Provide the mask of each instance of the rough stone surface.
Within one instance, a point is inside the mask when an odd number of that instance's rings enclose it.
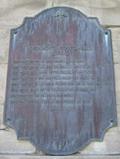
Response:
[[[33,155],[32,156],[26,155],[13,155],[15,156],[11,155],[0,155],[0,159],[119,159],[119,156],[97,156],[99,155],[95,156],[89,156],[85,155],[81,156],[78,155],[74,156],[76,155],[72,156],[39,156],[35,155],[37,156]]]
[[[45,158],[43,159],[51,158],[55,158],[53,159],[59,158],[63,159],[67,158],[71,159],[74,158],[79,159],[77,158],[86,159],[119,159],[120,157],[118,154],[120,154],[120,19],[120,0],[62,0],[35,0],[37,1],[31,0],[1,0],[0,2],[0,153],[5,155],[0,155],[0,159],[32,159]],[[103,142],[94,142],[85,148],[81,153],[81,158],[79,153],[73,156],[66,157],[34,156],[33,155],[35,151],[34,147],[26,141],[18,141],[15,132],[11,129],[5,130],[1,130],[4,129],[3,120],[3,106],[5,95],[6,76],[7,68],[8,55],[9,41],[10,29],[19,26],[23,22],[23,18],[27,16],[33,16],[38,13],[42,10],[48,7],[57,6],[68,6],[76,8],[80,10],[87,15],[90,16],[98,17],[102,25],[106,25],[111,29],[112,33],[113,53],[113,57],[115,65],[115,73],[117,105],[118,123],[118,127],[113,128],[108,131],[105,136]],[[19,155],[20,153],[24,154],[28,153],[32,155]],[[97,154],[97,156],[92,156],[92,154]],[[119,156],[114,156],[115,153]],[[106,156],[110,154],[113,156]]]
[[[9,27],[3,26],[1,26],[0,29],[0,63],[3,63],[1,64],[6,63],[7,63],[8,59],[8,55],[9,43],[10,33],[9,35],[10,31]]]
[[[118,21],[120,14],[120,0],[79,0],[81,1],[77,0],[53,0],[54,7],[55,6],[59,6],[57,5],[64,6],[62,5],[68,6],[72,6],[76,8],[81,10],[84,13],[89,16],[94,16],[98,17],[103,25],[120,25],[120,22]]]
[[[2,103],[3,105],[5,98],[5,92],[6,84],[7,70],[7,64],[0,64],[0,103]]]
[[[18,141],[16,137],[16,133],[12,130],[8,129],[3,129],[5,130],[0,130],[0,155],[1,153],[8,154],[28,154],[32,153],[31,154],[35,152],[35,148],[27,141],[23,142],[25,141]]]

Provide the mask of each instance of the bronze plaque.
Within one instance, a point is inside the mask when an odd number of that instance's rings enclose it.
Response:
[[[66,155],[74,153],[82,149],[85,145],[89,144],[92,140],[102,140],[104,136],[105,131],[112,126],[117,124],[115,94],[114,75],[110,31],[101,27],[97,19],[87,17],[79,11],[71,8],[63,7],[56,7],[44,11],[33,18],[26,18],[21,26],[11,31],[11,38],[9,55],[8,74],[6,93],[5,113],[4,120],[6,125],[15,129],[17,134],[18,139],[23,139],[31,141],[36,146],[37,150],[41,150],[47,154],[58,155]]]

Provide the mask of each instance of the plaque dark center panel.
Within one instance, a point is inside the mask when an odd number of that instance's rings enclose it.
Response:
[[[115,97],[114,74],[112,56],[110,31],[102,28],[96,18],[88,18],[80,12],[74,9],[65,7],[56,7],[44,11],[33,18],[27,18],[26,17],[21,27],[11,30],[11,36],[9,56],[8,73],[4,120],[5,124],[15,129],[18,137],[18,139],[25,139],[31,141],[36,146],[37,150],[41,150],[47,154],[58,155],[66,155],[74,153],[80,150],[94,139],[102,140],[106,129],[116,124],[117,124],[116,109]]]

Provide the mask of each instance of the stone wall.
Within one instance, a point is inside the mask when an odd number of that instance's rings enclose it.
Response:
[[[31,17],[35,15],[41,11],[47,8],[58,6],[67,6],[75,8],[79,10],[88,16],[93,17],[98,17],[101,24],[104,27],[111,29],[112,33],[113,54],[114,62],[115,74],[116,88],[117,104],[118,126],[111,129],[106,133],[103,142],[93,142],[89,145],[83,150],[74,156],[64,157],[57,157],[60,158],[85,158],[83,159],[92,158],[106,158],[106,159],[111,158],[120,158],[119,153],[120,155],[120,0],[1,0],[0,3],[0,159],[4,158],[7,159],[12,159],[16,158],[25,159],[30,158],[28,159],[36,158],[34,159],[41,158],[53,158],[49,156],[45,156],[41,152],[38,157],[38,154],[35,150],[34,146],[27,141],[18,141],[15,134],[14,130],[6,127],[3,123],[3,113],[5,96],[6,78],[8,58],[8,54],[10,34],[10,29],[15,28],[20,25],[23,21],[23,17]]]

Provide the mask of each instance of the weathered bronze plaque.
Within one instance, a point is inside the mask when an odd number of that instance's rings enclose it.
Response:
[[[104,136],[104,132],[110,127],[117,124],[115,96],[114,75],[112,56],[111,41],[110,31],[102,28],[96,18],[88,18],[80,12],[74,9],[65,7],[56,7],[44,11],[33,18],[26,18],[23,24],[18,28],[11,30],[11,36],[7,84],[5,110],[5,116],[4,118],[5,124],[15,129],[18,137],[18,139],[25,139],[31,141],[36,146],[37,150],[41,150],[47,154],[60,155],[65,155],[74,153],[80,150],[92,140],[95,139],[102,140]]]

